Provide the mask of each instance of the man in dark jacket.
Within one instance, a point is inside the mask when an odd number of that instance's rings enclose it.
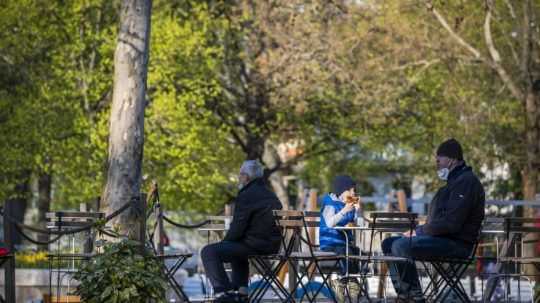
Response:
[[[249,274],[249,268],[248,255],[260,255],[277,253],[280,247],[281,239],[279,228],[275,224],[272,211],[283,208],[276,195],[266,187],[262,178],[263,174],[263,167],[256,161],[249,160],[244,162],[240,170],[239,179],[240,190],[236,199],[233,219],[223,241],[205,246],[202,251],[201,255],[206,274],[213,286],[216,297],[215,302],[248,302],[247,289]],[[224,263],[230,263],[232,268],[232,281],[229,280],[224,268]]]
[[[415,232],[385,239],[382,244],[382,249],[385,254],[390,255],[416,259],[420,259],[428,257],[450,257],[465,258],[469,256],[478,237],[484,216],[485,193],[482,185],[477,177],[463,159],[462,147],[456,139],[449,139],[438,147],[436,157],[437,173],[439,178],[446,181],[446,185],[439,189],[430,204],[426,224],[417,227]],[[413,262],[396,262],[389,264],[390,274],[399,299],[406,302],[424,302],[416,268]]]

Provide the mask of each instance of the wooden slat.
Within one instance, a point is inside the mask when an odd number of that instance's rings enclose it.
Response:
[[[506,230],[504,231],[508,232],[527,233],[540,233],[540,227],[526,226],[511,226]]]
[[[290,216],[295,217],[301,217],[303,216],[302,211],[290,210],[274,210],[273,212],[274,216],[279,216],[286,217]]]
[[[319,221],[306,221],[306,226],[309,227],[319,227],[320,223]]]
[[[514,223],[514,224],[527,223],[537,223],[538,221],[538,219],[537,218],[533,218],[527,217],[528,218],[522,217],[506,217],[508,218],[504,218],[505,222]]]
[[[101,212],[73,212],[62,211],[58,212],[47,212],[46,214],[46,218],[60,218],[58,217],[65,218],[101,218],[105,217],[105,213]]]
[[[81,227],[86,226],[90,223],[88,222],[67,221],[63,221],[55,222],[57,221],[53,222],[47,222],[47,228],[51,228],[70,227]]]
[[[483,222],[485,224],[503,224],[505,219],[500,217],[486,217]]]
[[[371,214],[370,212],[370,217],[375,219],[384,218],[405,218],[414,219],[418,217],[418,213],[409,213],[389,212],[372,212]]]
[[[386,223],[400,223],[407,224],[411,225],[412,222],[414,224],[416,221],[408,219],[401,219],[403,218],[397,219],[389,219],[385,218],[383,219],[378,219],[374,221],[369,221],[375,224]]]
[[[302,221],[298,220],[278,220],[278,225],[282,227],[303,227],[304,225]]]
[[[309,218],[320,218],[320,212],[316,211],[304,211],[303,213],[304,217]]]
[[[89,218],[84,218],[76,217],[78,218],[62,217],[57,217],[55,218],[47,218],[47,222],[76,222],[87,223],[94,222],[98,220],[97,218],[93,218],[87,217]]]
[[[396,222],[397,223],[391,222],[385,222],[381,223],[377,222],[378,223],[370,223],[369,222],[368,227],[377,229],[380,228],[387,228],[406,229],[414,229],[414,226],[410,226],[412,225],[410,223]]]

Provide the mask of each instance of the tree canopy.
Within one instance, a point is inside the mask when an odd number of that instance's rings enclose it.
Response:
[[[145,142],[142,169],[143,189],[154,179],[160,184],[161,198],[167,208],[214,213],[235,195],[235,177],[242,160],[256,157],[267,167],[267,177],[281,197],[287,194],[286,175],[294,175],[312,186],[326,190],[331,177],[343,171],[364,180],[371,176],[390,174],[397,180],[410,183],[414,176],[421,176],[430,184],[436,183],[433,172],[433,151],[439,142],[453,136],[463,143],[467,160],[481,175],[501,166],[509,172],[506,176],[483,175],[484,181],[493,185],[490,195],[503,198],[524,197],[523,183],[537,178],[538,145],[538,116],[529,106],[539,107],[539,4],[535,1],[454,1],[272,1],[157,1],[153,3],[145,121]],[[0,169],[0,199],[12,197],[16,185],[44,174],[52,177],[52,207],[61,208],[92,200],[100,194],[105,184],[109,117],[112,103],[114,50],[118,32],[120,1],[85,0],[37,2],[8,0],[0,9],[0,116],[0,148],[3,160]],[[282,156],[281,145],[292,142],[297,149],[289,159]]]

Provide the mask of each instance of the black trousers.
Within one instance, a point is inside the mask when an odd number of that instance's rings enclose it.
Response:
[[[249,276],[249,265],[248,256],[258,254],[255,250],[240,242],[222,241],[217,243],[206,245],[201,252],[201,256],[207,277],[209,278],[216,293],[223,292],[248,286]],[[229,280],[224,267],[224,263],[230,263],[232,270],[232,281]]]

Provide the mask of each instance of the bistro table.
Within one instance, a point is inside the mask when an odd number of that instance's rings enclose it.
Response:
[[[167,280],[175,293],[179,299],[183,300],[183,302],[190,302],[188,297],[184,291],[181,285],[176,281],[175,276],[178,270],[179,270],[186,260],[194,255],[190,253],[188,254],[162,254],[156,255],[157,258],[162,261],[163,267],[162,269],[165,275]],[[170,259],[174,260],[173,261],[173,265],[171,267],[167,267],[165,261]]]

